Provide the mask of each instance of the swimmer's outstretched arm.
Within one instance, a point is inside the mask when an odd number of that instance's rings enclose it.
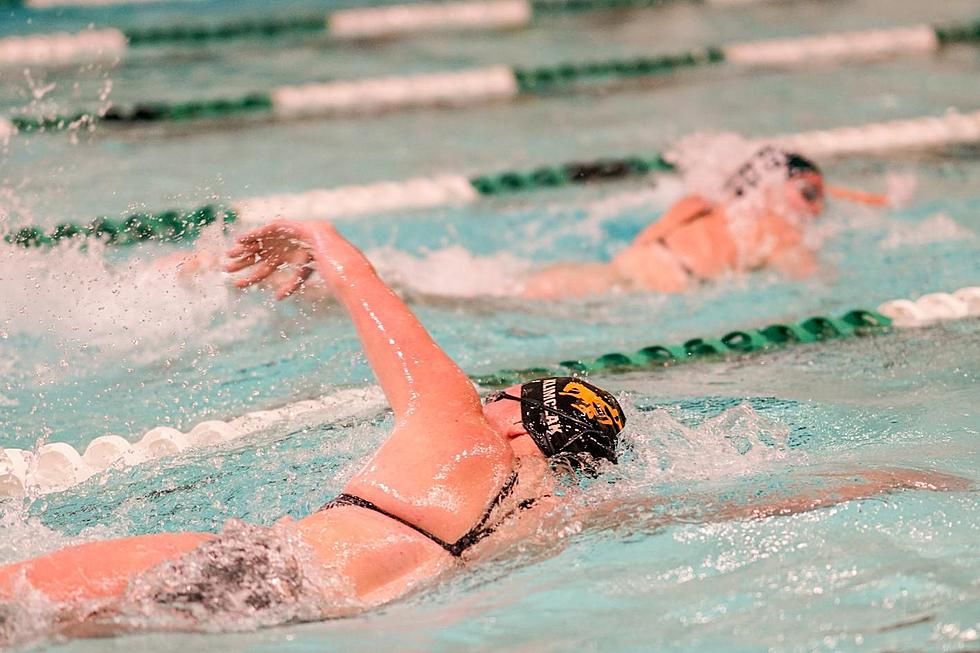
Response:
[[[252,273],[237,282],[240,288],[258,283],[286,264],[298,265],[297,271],[278,287],[276,295],[280,300],[296,291],[314,270],[320,274],[347,309],[357,330],[370,363],[398,420],[421,413],[431,417],[430,409],[442,412],[483,414],[479,397],[466,375],[435,342],[402,300],[380,279],[367,258],[329,223],[320,221],[278,221],[245,233],[238,238],[238,245],[227,253],[234,260],[225,267],[230,273],[253,267]]]
[[[790,515],[832,506],[854,500],[868,499],[899,490],[960,491],[971,489],[972,485],[969,480],[958,476],[935,472],[906,469],[888,469],[816,474],[822,486],[809,488],[780,497],[766,497],[743,504],[724,504],[715,513],[717,519],[726,520]]]
[[[616,528],[637,519],[646,520],[652,516],[658,525],[672,521],[703,523],[793,515],[838,505],[849,501],[867,499],[906,489],[937,491],[965,491],[973,488],[971,482],[964,478],[943,473],[905,469],[888,469],[818,474],[806,478],[805,487],[795,491],[769,494],[742,502],[729,500],[721,501],[715,495],[698,495],[686,497],[682,506],[675,507],[669,497],[648,498],[638,501],[613,500],[598,506],[587,506],[580,517],[582,521],[599,528]],[[696,509],[687,508],[696,504]]]

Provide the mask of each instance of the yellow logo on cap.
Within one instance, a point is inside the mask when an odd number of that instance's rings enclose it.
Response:
[[[571,406],[587,418],[598,422],[604,425],[614,425],[619,429],[623,429],[624,423],[620,411],[612,406],[594,391],[581,383],[573,381],[565,385],[559,395],[572,397],[578,400]]]

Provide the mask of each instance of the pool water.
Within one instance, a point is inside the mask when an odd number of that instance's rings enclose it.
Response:
[[[544,529],[534,541],[381,610],[350,619],[237,633],[138,636],[54,645],[55,650],[439,650],[966,651],[980,647],[980,502],[976,493],[904,492],[791,517],[731,522],[670,521],[726,498],[805,481],[806,473],[901,466],[946,471],[978,481],[980,325],[975,319],[870,338],[799,347],[748,358],[592,378],[624,398],[632,450],[589,496],[676,498],[672,508],[608,524],[570,523]],[[420,111],[355,119],[118,129],[18,136],[0,154],[0,226],[59,222],[258,195],[449,172],[468,174],[561,161],[661,151],[678,137],[703,129],[761,135],[980,108],[980,50],[956,47],[939,55],[785,72],[702,71],[605,92],[598,89],[462,110]],[[528,303],[510,296],[521,273],[550,261],[607,259],[684,192],[676,178],[548,191],[452,208],[361,217],[337,224],[405,294],[434,337],[473,374],[665,343],[971,285],[980,282],[980,156],[973,146],[942,150],[822,162],[832,183],[880,191],[895,177],[917,184],[908,205],[883,212],[834,202],[822,220],[821,272],[802,283],[764,272],[707,285],[685,296],[617,295],[580,301]],[[147,244],[127,250],[0,251],[0,446],[26,448],[61,440],[80,448],[106,432],[137,438],[157,424],[181,428],[374,383],[346,317],[331,302],[273,304],[262,290],[238,294],[217,271],[189,281],[152,262],[184,245]],[[105,103],[233,95],[286,83],[506,63],[532,63],[682,50],[696,45],[830,30],[975,19],[976,1],[854,0],[717,8],[689,5],[548,19],[531,29],[497,34],[443,35],[373,47],[342,48],[318,39],[245,40],[198,49],[160,47],[134,53],[117,65],[55,71],[0,71],[0,110],[98,108]],[[95,477],[63,493],[0,504],[0,563],[92,539],[169,530],[217,530],[230,518],[268,525],[284,515],[303,516],[333,496],[390,429],[390,415],[367,400],[356,415],[314,424],[284,421],[249,439]],[[121,8],[29,13],[4,8],[0,34],[78,29],[92,22],[155,25],[263,13],[263,2],[152,4],[140,18]],[[279,11],[324,11],[325,3],[288,0]],[[212,230],[200,246],[216,250],[230,237]]]

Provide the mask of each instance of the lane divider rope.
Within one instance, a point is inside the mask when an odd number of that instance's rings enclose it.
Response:
[[[0,497],[33,496],[62,491],[109,470],[120,470],[196,448],[222,445],[262,431],[285,421],[313,425],[375,413],[386,405],[383,393],[376,385],[363,388],[342,390],[319,399],[296,402],[273,410],[251,412],[229,421],[211,420],[199,423],[186,433],[165,425],[151,429],[135,442],[110,434],[97,437],[80,453],[68,443],[60,442],[43,444],[34,451],[0,448]],[[916,300],[898,299],[883,303],[877,311],[859,309],[850,311],[839,317],[815,316],[797,323],[776,323],[763,328],[733,331],[718,338],[692,338],[679,345],[653,345],[631,353],[611,352],[589,361],[575,360],[564,361],[552,366],[500,371],[492,374],[472,377],[482,387],[500,387],[547,375],[585,375],[595,372],[621,372],[656,368],[679,363],[730,358],[799,344],[830,343],[844,338],[884,333],[894,328],[917,327],[941,321],[980,316],[980,287],[965,287],[953,293],[931,293]]]
[[[81,111],[41,116],[15,115],[8,118],[19,132],[57,131],[74,128],[83,123],[138,123],[203,119],[224,119],[263,114],[285,119],[303,116],[340,116],[427,107],[472,105],[538,95],[588,82],[609,82],[660,76],[687,69],[728,63],[741,66],[790,66],[853,59],[873,59],[901,54],[932,53],[944,45],[967,42],[980,43],[980,20],[971,24],[941,28],[927,25],[837,33],[814,36],[738,43],[671,54],[596,61],[583,61],[531,67],[501,65],[445,72],[321,82],[285,86],[235,97],[211,98],[179,102],[144,102],[128,107],[114,105],[101,112]],[[82,34],[87,40],[81,45],[73,45],[69,39],[49,46],[60,63],[69,60],[73,53],[118,56],[118,46],[125,41],[121,33],[105,30]],[[55,37],[36,36],[0,38],[0,63],[36,64],[45,51],[44,40]]]
[[[77,238],[97,238],[109,244],[121,246],[152,240],[173,241],[195,239],[203,227],[214,223],[256,225],[281,217],[289,219],[340,219],[384,212],[463,205],[485,198],[599,182],[648,177],[653,174],[674,171],[674,165],[661,154],[650,156],[632,156],[544,166],[531,170],[507,170],[497,173],[470,177],[454,174],[291,193],[241,198],[227,207],[208,205],[185,211],[170,210],[154,213],[135,213],[120,219],[101,217],[87,223],[64,222],[49,230],[36,226],[23,227],[6,234],[4,241],[25,247],[54,245],[63,240]],[[980,111],[964,114],[951,111],[944,115],[782,135],[760,140],[815,157],[826,157],[900,149],[980,142]]]
[[[623,9],[656,7],[698,0],[461,0],[446,2],[429,2],[338,10],[327,14],[279,16],[240,20],[216,25],[176,25],[146,28],[114,29],[123,39],[123,45],[114,51],[120,56],[130,47],[176,44],[197,44],[246,37],[275,37],[291,34],[322,34],[340,41],[391,38],[441,31],[508,29],[527,27],[540,15]],[[22,5],[32,8],[45,8],[63,5],[123,4],[134,0],[26,0]],[[38,35],[46,38],[50,48],[64,48],[74,35],[62,33]],[[761,2],[765,0],[701,0],[701,5],[742,5]],[[36,51],[32,56],[32,63],[66,63],[63,58],[52,54],[50,61],[44,59],[44,52]],[[80,51],[77,58],[69,61],[88,62]]]
[[[0,6],[8,5],[21,6],[33,9],[46,9],[62,7],[98,7],[137,4],[154,4],[167,2],[170,0],[0,0]]]

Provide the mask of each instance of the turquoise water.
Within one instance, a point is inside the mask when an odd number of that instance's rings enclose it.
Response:
[[[664,514],[638,515],[613,527],[583,523],[581,532],[550,530],[506,559],[484,562],[444,584],[359,618],[236,634],[144,636],[64,644],[58,650],[500,650],[973,650],[979,645],[980,607],[977,495],[906,492],[787,519],[664,525]],[[15,225],[199,204],[250,195],[449,172],[467,173],[616,154],[661,151],[676,137],[704,129],[766,134],[980,108],[980,50],[959,47],[937,56],[790,72],[705,71],[606,93],[596,90],[458,111],[423,111],[361,119],[168,127],[18,137],[0,156],[0,216]],[[676,180],[579,188],[484,202],[465,207],[360,218],[339,225],[404,292],[433,335],[472,374],[627,349],[971,285],[980,282],[980,160],[975,147],[824,162],[832,182],[883,190],[889,175],[906,175],[918,183],[908,207],[880,212],[834,203],[823,220],[822,270],[812,281],[792,282],[766,273],[720,282],[682,297],[616,296],[580,302],[526,303],[505,295],[516,277],[531,266],[571,258],[598,260],[614,253],[683,191]],[[150,264],[175,248],[156,244],[125,251],[0,252],[0,446],[28,448],[50,440],[83,445],[108,431],[133,438],[162,423],[187,429],[203,419],[224,419],[373,382],[349,325],[330,303],[271,305],[260,292],[236,295],[219,274],[184,282]],[[719,496],[789,483],[805,472],[905,465],[978,477],[977,377],[980,370],[980,324],[973,320],[875,338],[788,350],[742,360],[595,378],[626,398],[633,449],[610,492],[626,501],[665,494],[678,497],[682,512]],[[113,66],[48,72],[0,71],[0,110],[28,109],[35,95],[48,108],[99,107],[101,93],[118,102],[230,95],[297,81],[500,63],[543,62],[678,50],[701,44],[823,30],[975,19],[976,2],[949,0],[941,4],[867,1],[714,9],[695,6],[550,19],[533,29],[493,35],[451,35],[345,50],[317,39],[247,40],[199,50],[151,49]],[[244,441],[98,477],[63,493],[3,505],[0,562],[22,559],[75,541],[165,530],[216,530],[230,517],[268,525],[285,514],[304,515],[335,493],[391,425],[387,415],[367,405],[360,416],[312,426],[287,421]],[[4,10],[0,34],[77,28],[90,23],[155,24],[263,13],[262,2],[154,6],[140,19],[121,9],[34,14]],[[313,1],[280,3],[282,11],[324,9]],[[214,233],[204,244],[217,249],[224,236]]]

